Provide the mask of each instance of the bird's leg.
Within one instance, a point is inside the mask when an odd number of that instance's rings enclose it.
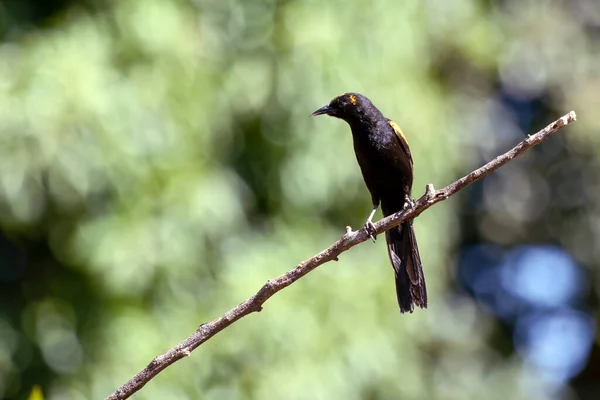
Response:
[[[375,233],[375,228],[373,222],[372,224],[372,219],[374,215],[378,208],[378,205],[375,205],[365,223],[364,227],[367,232],[374,243],[375,243],[376,238],[372,235]]]
[[[415,200],[411,198],[412,197],[408,194],[406,194],[405,197],[405,201],[403,209],[414,206],[415,202]]]

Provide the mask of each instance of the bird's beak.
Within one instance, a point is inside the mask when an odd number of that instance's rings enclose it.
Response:
[[[329,114],[332,110],[329,106],[329,104],[318,109],[311,114],[311,117],[314,116],[325,114]]]

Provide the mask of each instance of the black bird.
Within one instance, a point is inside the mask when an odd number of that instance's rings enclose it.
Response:
[[[349,124],[352,132],[355,153],[366,185],[371,194],[373,209],[365,223],[365,227],[370,234],[374,229],[372,219],[380,203],[384,217],[401,210],[412,201],[410,196],[413,182],[413,162],[407,140],[397,124],[384,116],[371,102],[367,97],[357,93],[345,93],[335,98],[327,105],[316,110],[311,116],[324,114],[342,119]],[[427,298],[426,287],[412,219],[386,232],[386,239],[389,257],[395,272],[396,292],[401,313],[413,311],[415,305],[422,308],[427,308]]]

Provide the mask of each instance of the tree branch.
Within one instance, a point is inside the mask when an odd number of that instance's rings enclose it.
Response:
[[[269,281],[253,296],[213,321],[203,324],[188,338],[165,353],[156,357],[146,367],[105,399],[109,400],[126,399],[140,389],[163,370],[180,359],[190,355],[192,351],[218,333],[243,317],[262,310],[262,305],[273,295],[296,281],[322,264],[337,259],[340,254],[354,246],[369,239],[367,232],[363,229],[354,232],[348,226],[344,235],[332,245],[309,259],[299,264],[295,268],[276,278]],[[427,185],[425,194],[410,206],[401,211],[382,219],[375,224],[376,233],[380,234],[398,225],[405,220],[414,218],[435,204],[446,199],[477,180],[482,178],[541,142],[563,127],[576,120],[576,113],[573,110],[535,134],[529,136],[512,149],[449,185],[439,190],[434,190],[433,185]]]

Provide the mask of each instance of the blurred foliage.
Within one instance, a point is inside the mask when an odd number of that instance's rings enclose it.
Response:
[[[599,287],[598,266],[600,126],[594,115],[600,104],[600,4],[594,0],[550,1],[446,1],[183,0],[55,1],[11,0],[0,5],[0,398],[23,399],[39,386],[45,399],[104,398],[159,354],[189,335],[201,323],[215,318],[254,293],[266,280],[281,274],[339,238],[347,224],[359,228],[370,209],[370,199],[355,161],[348,126],[333,119],[310,119],[307,115],[340,93],[353,90],[368,95],[385,114],[399,122],[410,141],[416,169],[414,196],[420,196],[427,182],[442,187],[573,108],[580,121],[481,183],[420,216],[415,223],[430,293],[430,309],[398,316],[391,270],[382,240],[353,248],[335,264],[325,265],[268,301],[263,312],[239,322],[151,381],[135,398],[202,399],[395,399],[501,399],[598,398],[600,361],[597,338],[589,342],[579,370],[561,381],[547,377],[518,346],[519,323],[500,314],[461,273],[460,262],[474,245],[491,244],[501,253],[526,243],[550,243],[565,250],[585,276],[577,287],[580,310],[594,308]]]

